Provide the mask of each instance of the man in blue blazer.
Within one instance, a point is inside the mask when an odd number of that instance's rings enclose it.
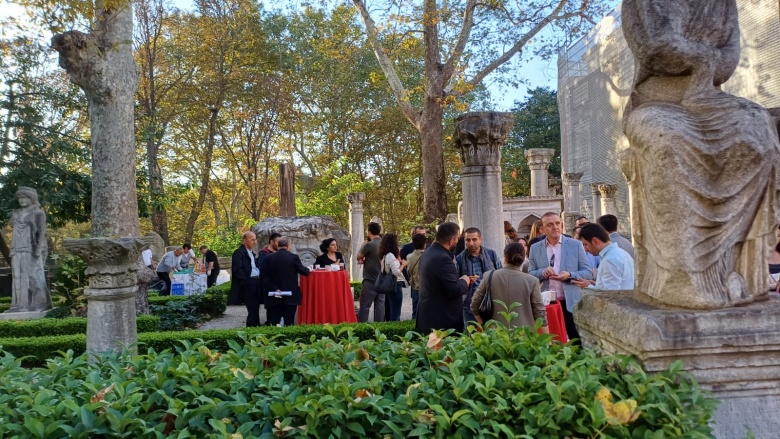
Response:
[[[578,240],[563,236],[563,227],[561,219],[556,213],[548,212],[542,216],[542,229],[546,235],[545,239],[532,245],[529,251],[529,274],[538,278],[542,282],[541,289],[556,291],[556,297],[561,303],[566,328],[569,339],[579,339],[579,335],[575,326],[572,313],[574,307],[580,298],[580,287],[570,282],[574,279],[593,279],[593,272],[582,243]]]

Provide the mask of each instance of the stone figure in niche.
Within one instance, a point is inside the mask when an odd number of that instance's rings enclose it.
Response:
[[[632,94],[624,116],[624,131],[631,145],[622,158],[622,170],[632,187],[632,221],[636,250],[636,289],[664,305],[698,309],[714,309],[752,302],[767,295],[766,268],[767,250],[780,215],[778,192],[780,181],[780,147],[775,121],[766,109],[755,103],[723,92],[720,87],[733,73],[739,61],[740,42],[736,0],[625,0],[622,7],[623,31],[637,63]]]
[[[13,280],[12,295],[12,303],[9,312],[33,312],[51,309],[51,301],[46,282],[44,271],[44,265],[47,257],[46,222],[45,214],[41,208],[38,199],[37,192],[33,189],[26,187],[19,187],[16,195],[21,208],[13,211],[9,220],[13,228],[11,245],[12,273]]]

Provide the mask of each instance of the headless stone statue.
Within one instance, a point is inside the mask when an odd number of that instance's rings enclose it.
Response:
[[[44,270],[44,264],[47,257],[46,224],[46,217],[38,201],[37,191],[27,187],[19,187],[16,195],[21,208],[13,211],[10,220],[13,229],[11,247],[13,285],[12,302],[9,312],[37,312],[51,309],[51,299],[47,288]]]
[[[767,293],[766,258],[780,214],[778,203],[778,185],[780,181],[780,144],[774,120],[766,109],[755,103],[723,92],[719,86],[732,75],[739,61],[739,34],[736,0],[625,0],[622,7],[623,31],[637,62],[634,86],[624,119],[624,131],[631,145],[622,158],[622,170],[632,187],[632,221],[636,250],[636,289],[665,305],[687,308],[714,309],[752,302]]]

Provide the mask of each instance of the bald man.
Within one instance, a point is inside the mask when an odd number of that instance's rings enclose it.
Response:
[[[254,254],[253,249],[256,243],[256,234],[250,231],[243,234],[242,245],[232,253],[232,280],[231,291],[228,303],[231,305],[237,305],[242,302],[246,305],[247,313],[246,327],[260,326],[259,307],[262,302],[262,298],[260,294],[260,273],[259,269],[260,265],[256,255]]]

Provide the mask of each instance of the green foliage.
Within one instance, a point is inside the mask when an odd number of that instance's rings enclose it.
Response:
[[[302,345],[290,339],[250,330],[224,343],[175,341],[175,351],[160,352],[156,347],[143,354],[109,355],[92,362],[71,352],[48,362],[44,368],[25,369],[11,354],[0,355],[0,409],[3,413],[0,435],[31,437],[148,437],[175,434],[179,437],[295,437],[521,437],[541,439],[567,437],[654,438],[712,438],[709,424],[715,404],[677,365],[657,374],[645,374],[636,362],[626,357],[601,357],[573,346],[550,343],[552,336],[540,336],[530,328],[500,329],[430,341],[412,332],[389,334],[382,329],[389,324],[379,324],[366,338],[341,326],[322,326]],[[632,410],[616,416],[611,408],[634,406]],[[410,327],[410,322],[401,322],[395,328]],[[615,401],[604,405],[607,396]]]
[[[12,299],[9,295],[9,297],[0,297],[0,304],[4,304],[8,303],[9,305],[12,301]]]
[[[536,148],[551,148],[556,150],[549,169],[550,176],[561,175],[561,159],[560,120],[557,101],[557,92],[548,88],[539,87],[528,91],[528,97],[524,102],[516,103],[516,107],[513,111],[515,120],[507,141],[502,148],[502,171],[503,193],[506,197],[523,196],[530,195],[530,172],[524,153],[527,149]]]
[[[219,227],[213,233],[207,230],[199,232],[204,244],[208,246],[210,250],[214,251],[217,255],[226,256],[230,256],[235,249],[242,243],[242,234],[233,228],[225,227]]]
[[[87,276],[85,274],[87,264],[81,257],[69,254],[65,255],[59,255],[53,254],[51,257],[57,265],[55,273],[55,277],[52,284],[53,288],[52,295],[55,302],[59,299],[60,306],[54,309],[48,317],[56,317],[67,316],[86,306],[86,304],[83,293],[88,284]]]
[[[182,342],[188,340],[192,342],[205,339],[212,349],[227,350],[231,343],[241,340],[243,335],[254,336],[274,337],[281,342],[285,340],[300,342],[323,337],[344,337],[343,328],[349,328],[355,336],[361,339],[374,338],[376,330],[388,337],[399,337],[414,329],[414,322],[410,321],[397,322],[368,323],[331,325],[299,325],[283,327],[267,326],[254,328],[176,331],[138,333],[139,351],[153,350],[159,352],[180,347]],[[0,350],[5,350],[18,358],[25,357],[25,365],[43,365],[49,359],[55,358],[59,352],[73,351],[77,356],[86,352],[86,335],[82,333],[71,335],[50,335],[38,337],[8,338],[0,338]]]
[[[205,294],[186,296],[149,296],[150,310],[152,314],[158,316],[161,320],[160,326],[162,331],[176,331],[195,327],[205,319],[217,317],[223,314],[227,306],[227,295],[230,289],[230,282],[208,289]]]
[[[37,188],[40,202],[50,225],[60,226],[69,221],[84,222],[89,220],[91,206],[90,149],[86,134],[86,100],[77,88],[69,83],[66,74],[47,62],[50,52],[50,46],[22,35],[0,40],[0,75],[3,79],[0,90],[0,224],[5,224],[11,211],[18,207],[14,193],[20,185]]]
[[[0,321],[0,333],[5,337],[13,338],[28,337],[41,337],[57,335],[86,334],[87,322],[87,318],[73,317],[59,319],[51,318],[23,321]],[[140,315],[136,319],[137,328],[138,332],[149,332],[160,331],[160,319],[154,316]]]
[[[0,303],[0,312],[4,312],[10,309],[10,303]]]
[[[362,290],[362,281],[353,281],[349,283],[353,290],[353,297],[354,301],[359,301],[360,299],[361,294]]]
[[[341,173],[340,169],[344,166],[344,160],[336,160],[317,179],[313,180],[312,186],[298,193],[296,199],[296,209],[298,214],[302,216],[313,215],[324,215],[331,216],[338,224],[348,224],[348,210],[346,201],[348,193],[355,192],[364,192],[371,189],[371,183],[364,181],[356,173]]]

